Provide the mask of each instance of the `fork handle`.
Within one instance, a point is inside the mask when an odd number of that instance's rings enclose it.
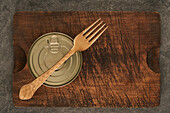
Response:
[[[21,87],[19,94],[19,98],[22,100],[26,100],[31,99],[34,94],[38,88],[42,85],[53,72],[62,64],[77,51],[76,50],[73,45],[73,48],[61,59],[53,66],[48,70],[44,73],[38,77],[30,83],[27,84]]]

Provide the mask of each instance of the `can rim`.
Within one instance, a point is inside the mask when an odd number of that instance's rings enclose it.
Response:
[[[65,36],[71,40],[73,41],[73,39],[69,36],[63,33],[59,32],[48,32],[50,33],[46,33],[37,38],[32,44],[30,48],[28,53],[28,57],[27,60],[29,69],[32,76],[36,79],[38,77],[35,76],[30,68],[31,67],[30,64],[29,60],[30,58],[30,54],[32,49],[36,43],[36,42],[42,38],[47,35],[55,34],[56,36],[56,34],[59,35],[57,34]],[[82,67],[83,57],[82,59],[82,54],[79,50],[78,52],[80,55],[80,64],[79,69],[73,78],[67,82],[63,84],[59,85],[51,85],[44,83],[42,84],[48,87],[55,88],[57,88],[65,86],[69,84],[75,80],[80,72],[80,71]]]

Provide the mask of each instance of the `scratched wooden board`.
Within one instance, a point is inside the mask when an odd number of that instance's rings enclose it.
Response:
[[[160,17],[158,13],[154,12],[18,12],[14,15],[13,26],[13,37],[15,66],[13,76],[13,102],[15,106],[31,107],[35,106],[56,107],[154,107],[159,105],[160,99],[160,82],[159,59],[160,33]],[[80,32],[100,17],[109,27],[107,31],[87,50],[83,52],[83,65],[79,76],[69,85],[59,88],[40,87],[31,100],[25,101],[21,101],[18,96],[20,87],[30,82],[34,79],[30,73],[27,62],[27,57],[29,49],[33,42],[40,36],[49,32],[62,32],[74,38]]]

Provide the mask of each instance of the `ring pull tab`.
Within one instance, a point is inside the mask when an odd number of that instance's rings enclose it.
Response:
[[[50,39],[50,41],[48,41],[49,45],[50,52],[55,53],[59,52],[60,48],[59,40],[58,39],[56,35],[52,35]]]

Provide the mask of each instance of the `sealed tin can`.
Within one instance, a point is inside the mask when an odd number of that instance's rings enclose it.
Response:
[[[52,33],[48,33],[41,36],[33,43],[29,51],[28,56],[28,65],[31,73],[35,78],[47,71],[50,68],[62,58],[73,46],[73,39],[69,36],[65,34],[57,32],[50,32]],[[44,82],[44,85],[52,87],[60,87],[72,82],[78,75],[80,71],[82,64],[82,56],[81,52],[77,52],[73,55],[51,74],[49,78]]]

